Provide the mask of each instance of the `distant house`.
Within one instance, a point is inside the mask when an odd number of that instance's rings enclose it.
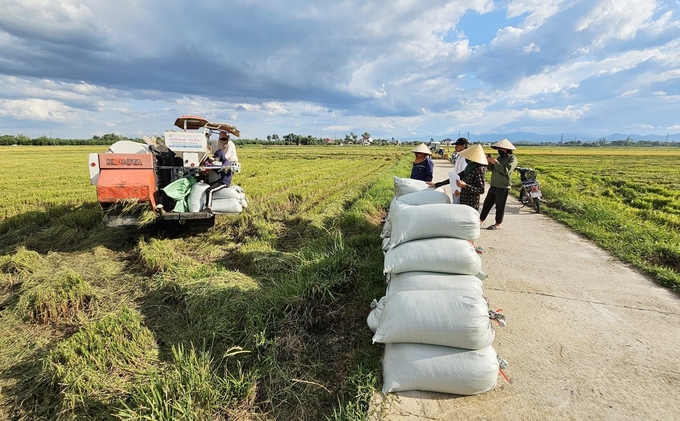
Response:
[[[371,137],[362,137],[361,144],[361,145],[365,146],[372,145],[373,141]]]

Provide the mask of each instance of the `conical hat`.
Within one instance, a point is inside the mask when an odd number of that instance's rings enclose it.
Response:
[[[503,139],[499,141],[490,146],[495,149],[499,148],[511,150],[515,150],[516,149],[508,139]]]
[[[468,148],[458,153],[459,156],[471,161],[484,165],[489,165],[487,160],[483,149],[481,145],[475,145]]]
[[[416,153],[421,153],[431,155],[431,152],[429,148],[423,143],[420,144],[420,145],[411,151],[411,152]]]

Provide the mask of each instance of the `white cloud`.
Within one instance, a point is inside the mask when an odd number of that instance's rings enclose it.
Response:
[[[63,122],[77,117],[78,111],[59,102],[54,100],[30,99],[23,99],[19,100],[0,100],[0,116],[5,117],[10,117],[22,120],[31,120],[57,122]]]
[[[528,14],[523,23],[527,27],[534,28],[543,24],[548,19],[561,11],[563,3],[570,3],[572,0],[511,0],[507,7],[507,12],[509,17],[514,17]]]
[[[655,0],[637,0],[633,1],[623,0],[600,0],[591,10],[589,14],[581,18],[576,24],[575,31],[580,32],[587,31],[593,35],[592,48],[600,48],[612,39],[627,40],[632,39],[640,29],[644,28],[652,17],[657,5]]]
[[[526,54],[540,51],[540,46],[539,46],[533,42],[530,42],[532,43],[525,45],[526,46],[522,47],[522,52],[524,53],[528,53]]]
[[[588,105],[580,107],[567,106],[565,109],[557,109],[553,108],[549,109],[538,109],[526,110],[525,114],[533,118],[542,119],[562,119],[577,120],[583,117],[589,112],[591,107]]]
[[[247,137],[300,130],[307,133],[347,130],[403,138],[403,133],[453,133],[464,128],[481,132],[526,127],[559,127],[560,120],[573,126],[573,121],[588,121],[592,128],[615,131],[620,121],[633,121],[661,128],[675,123],[670,111],[680,106],[677,87],[680,80],[680,27],[675,7],[666,0],[486,0],[380,1],[346,0],[328,3],[297,0],[291,3],[234,1],[227,3],[199,0],[191,4],[184,2],[105,2],[66,0],[5,0],[0,18],[0,99],[2,106],[0,128],[32,127],[26,117],[33,114],[36,121],[57,121],[66,129],[87,131],[113,125],[117,130],[154,132],[168,128],[179,114],[198,114],[215,121],[234,121]],[[457,35],[457,22],[491,11],[521,19],[499,23],[498,28],[482,28],[496,37],[486,46],[471,48],[468,39]],[[67,125],[68,116],[77,116],[78,124]]]
[[[625,98],[635,96],[640,91],[637,89],[634,89],[626,91],[619,95],[619,98]]]

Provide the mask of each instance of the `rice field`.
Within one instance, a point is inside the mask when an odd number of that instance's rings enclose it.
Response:
[[[89,180],[87,161],[91,147],[6,147],[2,167],[11,191],[0,204],[0,373],[0,419],[229,419],[254,415],[274,419],[359,419],[367,409],[370,392],[377,379],[379,351],[365,338],[365,317],[370,301],[384,289],[379,234],[386,207],[393,193],[392,177],[409,175],[408,152],[401,149],[358,147],[239,147],[243,170],[232,181],[245,189],[250,205],[241,215],[217,215],[214,229],[198,235],[173,237],[107,228]]]
[[[381,347],[371,345],[366,322],[369,302],[384,293],[380,227],[394,192],[393,176],[408,177],[412,160],[411,147],[268,147],[249,145],[238,149],[243,169],[232,181],[244,188],[251,205],[240,215],[218,215],[214,229],[194,236],[168,236],[106,228],[86,166],[93,147],[4,147],[1,168],[7,188],[0,205],[0,419],[86,419],[236,419],[240,418],[364,420],[372,391],[379,388]],[[517,152],[519,164],[536,168],[548,202],[545,211],[675,291],[680,283],[680,150],[645,149],[521,147]]]

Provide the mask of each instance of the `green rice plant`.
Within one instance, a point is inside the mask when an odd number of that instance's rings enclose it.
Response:
[[[59,399],[52,402],[59,405],[57,412],[60,419],[86,419],[109,418],[112,406],[117,406],[121,395],[125,395],[132,384],[145,383],[148,378],[148,374],[158,361],[157,348],[153,335],[149,329],[145,327],[139,313],[129,308],[125,307],[120,310],[84,327],[67,339],[61,341],[45,358],[42,377],[57,391]]]
[[[20,281],[10,274],[2,273],[0,273],[0,293],[8,290],[14,287],[19,284]]]
[[[355,371],[348,378],[346,382],[346,387],[352,397],[344,402],[339,402],[337,406],[333,408],[333,413],[325,418],[330,421],[359,421],[366,420],[369,408],[370,401],[375,391],[379,386],[379,377],[375,371],[371,369],[366,369],[363,364],[360,364]]]
[[[35,272],[40,267],[42,259],[39,253],[28,249],[24,246],[20,246],[13,255],[8,255],[0,256],[0,271],[6,274],[17,275],[27,275]]]
[[[297,274],[299,281],[303,288],[300,292],[300,297],[307,300],[333,301],[340,294],[349,292],[351,285],[351,281],[356,273],[355,265],[357,258],[351,249],[345,247],[343,235],[338,232],[333,232],[325,238],[316,241],[304,249],[300,255],[302,263]]]
[[[647,211],[640,212],[640,216],[649,221],[655,224],[660,227],[666,226],[670,229],[677,231],[680,231],[680,215],[670,213],[660,210],[649,210]]]
[[[236,250],[231,261],[231,266],[233,269],[242,270],[257,276],[265,277],[269,277],[273,274],[282,275],[280,274],[292,273],[296,271],[300,264],[300,258],[294,253],[282,251],[273,248],[269,242],[261,241],[249,241]]]
[[[226,371],[222,376],[214,367],[214,362],[208,352],[196,350],[193,346],[187,349],[182,345],[172,346],[172,362],[160,369],[150,372],[149,377],[146,381],[136,384],[131,390],[129,397],[116,417],[123,420],[155,420],[160,421],[226,419],[233,419],[243,415],[250,409],[255,395],[255,380],[241,370],[234,372]],[[232,348],[225,353],[225,358],[234,357],[243,351],[238,348]]]
[[[93,311],[96,306],[97,298],[91,286],[77,273],[69,269],[64,269],[49,277],[38,282],[33,280],[34,284],[22,291],[17,307],[17,311],[25,319],[38,324],[71,322],[78,321]]]
[[[195,261],[189,257],[182,254],[175,245],[173,241],[163,240],[155,238],[151,238],[150,240],[140,239],[136,248],[136,253],[141,264],[146,273],[150,275],[156,273],[171,272],[176,273],[184,271],[188,267],[192,267],[196,265]]]
[[[87,207],[83,206],[76,209],[72,212],[65,213],[62,217],[59,218],[58,224],[66,226],[65,227],[88,231],[92,230],[99,226],[103,222],[101,210],[94,207]]]
[[[185,321],[191,333],[185,335],[185,340],[197,342],[206,337],[219,336],[218,340],[230,345],[235,344],[250,345],[245,343],[242,329],[253,306],[253,301],[258,289],[252,280],[245,281],[246,276],[237,272],[223,272],[220,278],[216,278],[187,285],[184,297],[185,309]]]

